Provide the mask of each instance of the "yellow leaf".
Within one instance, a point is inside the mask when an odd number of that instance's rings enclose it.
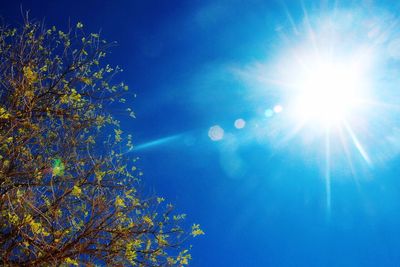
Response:
[[[96,170],[95,173],[96,178],[98,182],[101,182],[106,173],[106,172],[98,170]]]
[[[80,195],[82,192],[81,188],[76,185],[75,184],[71,193],[72,195],[76,196],[80,196]]]
[[[4,160],[3,163],[3,167],[8,168],[10,164],[10,161],[8,160]]]
[[[32,220],[33,219],[31,215],[29,214],[25,215],[24,218],[23,223],[30,223]]]
[[[7,119],[11,116],[10,115],[5,108],[0,106],[0,119]]]
[[[143,221],[147,224],[151,226],[155,225],[154,224],[151,218],[146,215],[144,216],[143,217]]]
[[[152,242],[150,241],[152,240],[148,239],[146,245],[146,250],[149,250],[151,247]]]
[[[118,195],[115,201],[115,206],[118,207],[126,207],[126,206],[123,199],[120,197]]]
[[[83,77],[81,78],[82,82],[83,82],[87,85],[91,85],[92,84],[92,80],[91,79],[86,77]]]
[[[42,228],[41,224],[36,222],[33,220],[31,220],[29,224],[30,224],[32,232],[35,234],[40,234],[42,231],[41,232]]]
[[[25,77],[30,84],[34,83],[38,81],[38,77],[37,73],[32,70],[29,66],[25,66],[24,68],[23,66],[23,72]]]
[[[169,236],[166,235],[161,234],[157,235],[157,241],[160,246],[164,246],[168,245],[168,242],[166,238]]]
[[[200,229],[200,225],[199,224],[195,224],[192,226],[192,230],[191,234],[194,238],[195,237],[199,235],[204,235],[205,233]]]
[[[12,214],[8,213],[9,220],[12,224],[16,225],[18,223],[19,219],[19,218],[16,214]]]
[[[71,257],[66,257],[68,258],[65,258],[64,262],[68,264],[75,265],[73,266],[78,266],[78,262],[74,259],[69,258]]]

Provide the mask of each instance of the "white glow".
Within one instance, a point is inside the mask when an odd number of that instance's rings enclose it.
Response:
[[[281,105],[275,105],[273,109],[273,110],[275,113],[279,113],[282,112],[283,108]]]
[[[322,59],[317,62],[310,63],[307,69],[299,75],[296,86],[298,90],[294,105],[296,115],[301,121],[319,123],[329,125],[342,121],[353,112],[356,107],[360,104],[365,83],[362,67],[351,62],[332,62]]]

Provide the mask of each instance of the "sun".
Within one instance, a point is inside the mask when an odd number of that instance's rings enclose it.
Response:
[[[370,179],[369,172],[398,156],[400,149],[399,105],[400,97],[399,89],[400,80],[399,75],[400,55],[392,51],[399,51],[399,32],[386,22],[372,22],[370,17],[364,14],[343,9],[323,12],[310,13],[304,8],[304,15],[299,23],[289,16],[290,24],[278,28],[280,41],[265,63],[258,61],[237,72],[251,85],[255,85],[255,92],[264,98],[267,105],[264,118],[254,123],[254,140],[259,143],[265,142],[268,146],[280,152],[287,152],[291,159],[299,160],[305,166],[314,168],[325,181],[326,201],[327,211],[331,206],[331,179],[345,179],[342,181],[356,181],[358,187],[358,179]],[[278,102],[279,109],[269,109]]]
[[[331,196],[331,178],[332,160],[336,159],[332,151],[344,151],[339,156],[348,159],[350,168],[352,169],[351,155],[346,140],[349,140],[367,164],[371,164],[370,158],[356,132],[357,126],[364,118],[368,118],[371,88],[369,59],[365,56],[359,56],[355,53],[346,53],[346,56],[338,56],[342,53],[335,54],[325,50],[320,46],[318,50],[310,51],[303,51],[297,55],[301,60],[289,67],[290,75],[286,77],[290,89],[287,94],[291,120],[294,126],[289,132],[287,140],[301,133],[302,136],[320,140],[318,147],[323,151],[326,186],[326,197],[327,209],[330,210]],[[337,149],[341,145],[343,150]],[[323,138],[314,138],[318,136]]]
[[[299,74],[295,83],[296,87],[294,99],[294,113],[298,120],[304,123],[321,124],[319,125],[330,126],[341,123],[353,114],[362,103],[363,98],[366,85],[366,74],[362,66],[351,60],[334,60],[322,58],[314,62],[310,62]]]

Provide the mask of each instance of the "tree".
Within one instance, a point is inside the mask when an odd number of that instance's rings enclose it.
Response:
[[[131,135],[125,137],[117,121],[110,113],[120,102],[124,102],[123,93],[129,88],[123,83],[113,82],[122,69],[103,63],[107,51],[112,45],[101,39],[99,34],[86,34],[81,22],[64,32],[53,27],[46,29],[43,23],[27,21],[17,29],[4,26],[0,28],[0,259],[0,265],[93,265],[97,264],[151,266],[186,266],[191,257],[183,242],[189,237],[204,234],[196,223],[187,232],[181,225],[185,215],[174,214],[172,204],[165,204],[163,197],[144,197],[139,189],[141,172],[135,168],[136,159],[132,160],[123,153],[132,147]]]

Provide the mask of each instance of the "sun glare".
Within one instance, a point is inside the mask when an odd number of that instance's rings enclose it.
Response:
[[[283,136],[278,145],[284,146],[297,137],[306,147],[302,156],[308,153],[318,155],[318,164],[324,172],[327,210],[330,211],[331,203],[331,179],[333,175],[347,171],[353,175],[357,174],[357,167],[373,166],[374,162],[370,152],[374,149],[370,140],[379,141],[380,130],[371,126],[382,125],[383,120],[377,120],[377,116],[389,118],[388,113],[377,107],[387,107],[382,97],[378,99],[385,87],[382,82],[378,85],[377,80],[381,81],[381,71],[376,64],[382,64],[383,60],[378,58],[384,52],[370,39],[370,31],[355,27],[350,27],[352,21],[358,21],[357,17],[340,12],[330,16],[311,19],[306,15],[304,29],[299,28],[294,30],[296,34],[285,39],[286,46],[278,57],[278,62],[273,70],[274,75],[266,80],[281,89],[282,97],[285,108],[284,117],[280,120]]]
[[[392,16],[381,18],[367,15],[362,12],[343,9],[321,12],[309,11],[304,8],[299,20],[288,15],[288,24],[279,25],[276,30],[281,40],[265,62],[256,61],[236,71],[249,87],[254,87],[249,96],[258,104],[258,99],[254,96],[261,96],[265,103],[260,111],[264,111],[263,118],[249,121],[246,130],[252,130],[249,140],[262,144],[281,152],[287,152],[290,159],[299,159],[306,166],[316,167],[325,180],[327,211],[331,209],[331,179],[364,178],[369,179],[367,172],[398,156],[400,152],[400,129],[399,125],[400,99],[399,87],[400,45],[400,32],[391,22]]]
[[[325,125],[330,125],[341,122],[354,111],[361,102],[363,90],[366,83],[363,80],[364,74],[361,67],[350,62],[333,62],[323,59],[318,62],[309,66],[299,76],[297,83],[298,85],[294,104],[295,108],[295,114],[298,119],[305,123],[317,123]]]

